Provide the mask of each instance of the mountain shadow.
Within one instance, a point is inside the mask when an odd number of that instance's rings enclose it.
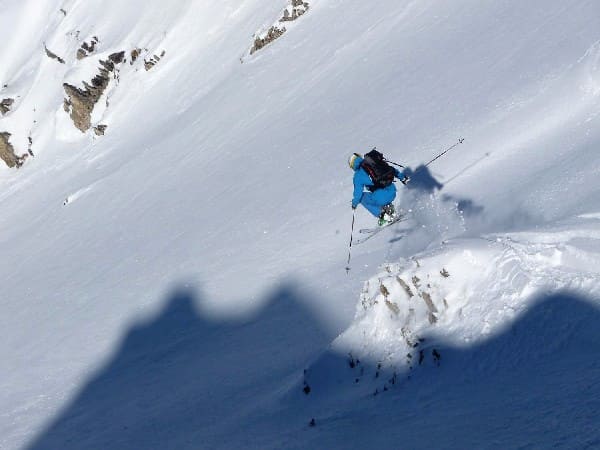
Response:
[[[561,292],[543,296],[509,326],[496,335],[474,346],[449,345],[432,336],[426,336],[415,352],[412,370],[407,368],[394,374],[384,373],[374,361],[358,360],[358,355],[341,355],[331,352],[326,353],[310,367],[305,378],[312,391],[312,405],[306,407],[305,415],[312,414],[315,426],[309,442],[293,448],[478,449],[600,449],[600,325],[600,307],[575,293]],[[335,413],[341,400],[350,405],[342,418]],[[336,399],[331,398],[330,392],[339,392]]]
[[[563,292],[543,296],[499,333],[476,345],[451,346],[433,335],[427,336],[415,351],[414,367],[392,374],[380,369],[378,362],[328,350],[318,355],[332,338],[303,305],[301,292],[288,285],[270,296],[268,306],[259,316],[237,323],[224,324],[202,318],[194,311],[195,294],[186,290],[175,292],[160,316],[131,330],[110,362],[82,390],[76,398],[31,445],[30,449],[153,449],[273,448],[491,449],[526,448],[591,449],[600,447],[600,430],[597,419],[600,408],[600,308],[578,294]]]
[[[252,421],[261,414],[257,407],[257,400],[267,400],[274,395],[274,386],[279,386],[289,377],[295,378],[305,366],[309,357],[327,344],[332,338],[319,321],[305,306],[305,294],[289,284],[277,290],[267,299],[266,306],[257,317],[232,323],[221,323],[199,316],[194,306],[197,302],[196,294],[188,289],[177,290],[170,296],[163,311],[151,321],[134,326],[126,336],[111,360],[92,378],[71,403],[29,446],[30,450],[55,449],[190,449],[219,447],[218,439],[229,432],[228,426],[238,420]]]

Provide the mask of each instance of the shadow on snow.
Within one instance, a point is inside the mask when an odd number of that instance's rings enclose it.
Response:
[[[333,337],[325,332],[325,327],[305,306],[305,293],[291,285],[280,288],[271,295],[259,316],[234,323],[220,323],[200,316],[195,308],[198,299],[195,292],[189,289],[176,290],[167,300],[164,309],[154,320],[133,326],[110,361],[91,379],[74,400],[28,448],[32,449],[124,449],[211,448],[219,445],[216,439],[223,439],[233,432],[226,427],[232,423],[257,420],[262,413],[259,406],[261,401],[267,402],[290,377],[295,380],[315,352],[327,345]]]
[[[413,170],[409,167],[405,168],[404,173],[412,179],[407,185],[408,189],[417,193],[430,195],[435,193],[436,191],[440,191],[444,188],[444,184],[439,181],[434,177],[429,168],[424,165],[421,165]],[[445,202],[455,203],[457,210],[466,216],[474,216],[483,213],[483,206],[475,204],[471,199],[459,198],[446,194],[440,198]]]
[[[573,293],[559,292],[540,297],[530,308],[498,334],[476,345],[461,347],[446,344],[428,335],[420,347],[426,355],[420,365],[415,357],[412,369],[406,368],[394,376],[379,370],[376,361],[356,361],[356,354],[352,357],[327,352],[312,365],[305,375],[316,405],[330,404],[331,391],[348,392],[362,390],[361,396],[350,401],[353,405],[352,412],[340,417],[334,405],[323,409],[319,418],[318,406],[309,411],[316,415],[316,431],[312,443],[320,448],[406,448],[410,449],[453,448],[502,449],[511,448],[600,448],[600,429],[597,425],[600,406],[600,309],[589,301]],[[435,350],[440,359],[432,356]],[[346,444],[340,446],[341,437]]]
[[[195,293],[180,289],[170,297],[163,312],[152,321],[133,327],[112,359],[28,448],[36,449],[242,448],[585,448],[600,447],[600,430],[596,424],[600,407],[600,311],[589,302],[571,293],[556,293],[542,298],[499,334],[479,344],[461,349],[427,337],[425,351],[439,351],[439,365],[429,357],[410,371],[398,374],[394,384],[384,389],[390,375],[376,377],[378,370],[376,362],[362,361],[350,368],[349,357],[327,350],[319,355],[333,337],[327,334],[317,318],[303,306],[303,293],[291,285],[274,292],[260,316],[237,323],[218,323],[199,316],[194,307]],[[308,395],[302,392],[304,378],[312,388]],[[310,418],[315,418],[315,427],[308,426]]]

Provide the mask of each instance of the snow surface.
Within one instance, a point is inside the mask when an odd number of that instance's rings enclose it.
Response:
[[[11,112],[0,119],[19,155],[26,152],[30,135],[34,154],[19,171],[0,166],[0,270],[3,292],[0,298],[0,448],[19,448],[600,448],[600,362],[600,150],[600,4],[593,0],[477,2],[316,0],[281,38],[250,56],[253,37],[276,22],[290,2],[214,0],[115,1],[111,0],[0,0],[0,98],[16,98]],[[411,219],[351,249],[351,271],[345,271],[351,225],[351,175],[346,164],[347,154],[376,146],[390,158],[409,167],[412,183],[398,195],[397,207],[406,210]],[[63,84],[89,82],[100,60],[124,49],[128,58],[94,110],[92,123],[109,125],[104,137],[79,133],[63,109]],[[98,36],[97,51],[82,61],[75,59],[78,47]],[[466,140],[427,168],[422,165],[462,137]],[[355,230],[373,225],[374,219],[358,208]],[[142,61],[165,51],[164,57],[148,72]],[[44,45],[65,60],[64,65],[45,56]],[[130,65],[129,51],[142,48],[141,59]]]

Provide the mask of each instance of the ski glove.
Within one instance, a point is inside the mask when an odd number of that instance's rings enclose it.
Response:
[[[409,177],[405,175],[400,181],[404,184],[402,185],[407,185],[410,180],[410,178]]]

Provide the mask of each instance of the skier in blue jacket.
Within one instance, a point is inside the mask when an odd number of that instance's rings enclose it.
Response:
[[[354,186],[352,204],[354,210],[360,203],[374,216],[378,218],[378,224],[382,226],[395,220],[395,209],[392,203],[396,196],[396,186],[392,183],[383,188],[373,190],[374,186],[374,182],[366,171],[361,166],[363,159],[362,155],[354,152],[349,159],[350,168],[354,170],[353,182]],[[395,178],[399,178],[404,185],[410,180],[405,176],[403,172],[395,168]]]

